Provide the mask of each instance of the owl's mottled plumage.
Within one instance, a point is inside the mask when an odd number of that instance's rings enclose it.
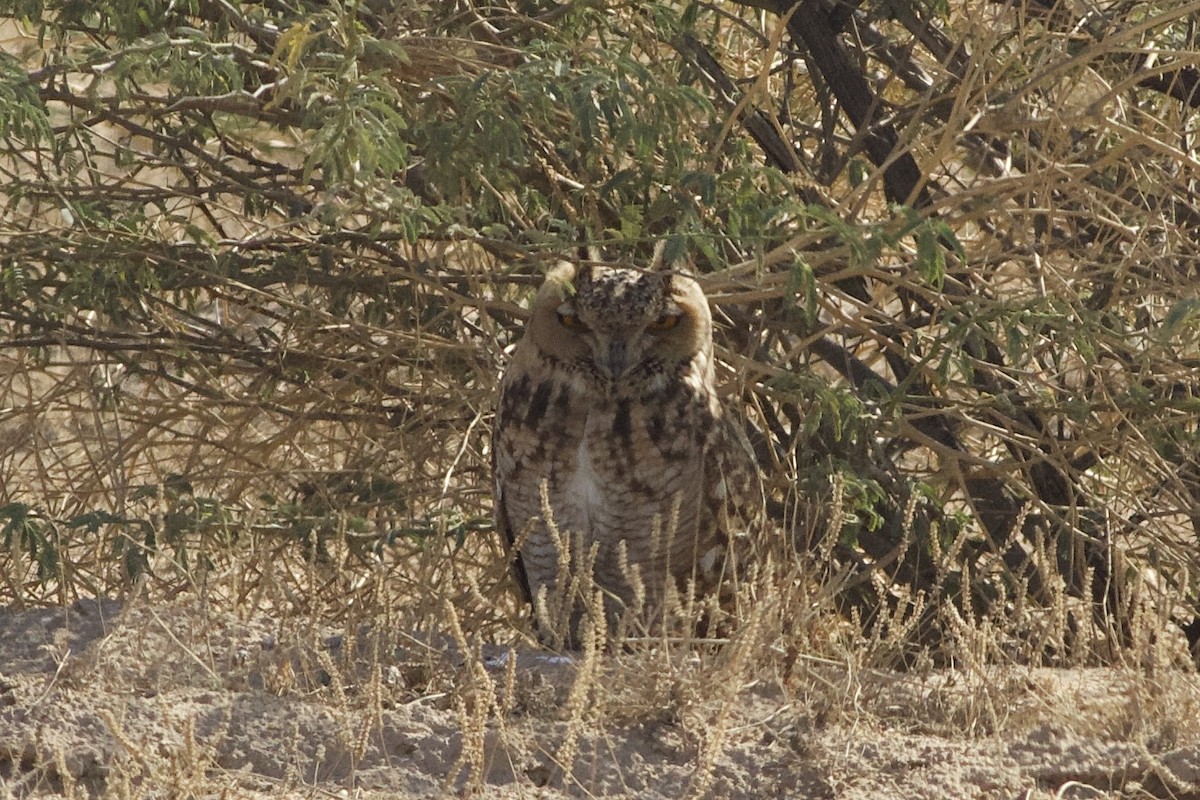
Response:
[[[746,520],[762,501],[757,464],[736,418],[725,411],[715,391],[711,313],[698,282],[682,274],[593,265],[562,264],[550,273],[535,299],[525,332],[504,375],[492,439],[496,523],[509,546],[524,594],[538,609],[538,592],[558,589],[566,546],[571,570],[585,569],[594,546],[593,582],[605,593],[609,621],[627,607],[655,614],[671,584],[682,590],[692,579],[701,590],[714,588],[727,564],[728,539],[745,533]]]

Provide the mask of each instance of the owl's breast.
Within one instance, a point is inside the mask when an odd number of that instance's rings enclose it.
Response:
[[[563,466],[565,475],[562,480],[564,497],[569,501],[569,511],[573,513],[575,527],[582,530],[590,530],[593,519],[599,517],[605,503],[606,488],[605,479],[593,461],[589,438],[585,435],[581,435],[572,460],[566,461]]]
[[[706,406],[697,402],[678,403],[673,406],[646,402],[632,397],[579,398],[580,405],[564,430],[569,446],[555,459],[550,480],[552,506],[565,526],[605,545],[627,537],[631,531],[647,532],[652,526],[673,518],[686,529],[694,528],[699,487],[703,479],[704,453],[712,426],[703,413]]]

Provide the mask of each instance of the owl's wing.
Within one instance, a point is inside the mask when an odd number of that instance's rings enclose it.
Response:
[[[491,446],[493,481],[493,514],[495,527],[501,534],[510,561],[513,574],[526,601],[532,604],[533,597],[531,588],[520,552],[515,548],[518,532],[514,527],[506,506],[503,485],[508,475],[501,469],[497,453],[502,444],[500,431],[494,431]]]
[[[726,412],[721,417],[715,426],[714,439],[705,456],[706,498],[711,515],[736,561],[744,566],[753,555],[758,525],[762,522],[765,500],[760,469],[752,446],[737,416]]]

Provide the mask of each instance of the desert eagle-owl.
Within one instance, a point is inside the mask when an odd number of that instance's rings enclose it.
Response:
[[[514,562],[516,576],[543,630],[558,619],[570,625],[572,638],[585,607],[594,607],[580,587],[600,590],[609,625],[629,610],[647,619],[660,612],[667,597],[686,597],[686,591],[711,592],[731,568],[730,539],[741,537],[762,496],[758,467],[737,417],[725,409],[715,389],[711,312],[699,283],[683,274],[592,264],[563,264],[550,272],[535,299],[526,328],[503,377],[492,437],[495,517]]]

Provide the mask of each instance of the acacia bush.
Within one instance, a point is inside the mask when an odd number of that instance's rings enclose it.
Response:
[[[867,629],[894,628],[894,661],[987,619],[1008,627],[1033,660],[1111,656],[1140,637],[1146,612],[1195,635],[1198,367],[1196,107],[1200,106],[1199,2],[1110,0],[1089,4],[1037,0],[586,3],[527,2],[361,3],[116,0],[86,2],[3,2],[0,102],[0,521],[2,598],[16,604],[122,591],[136,581],[171,593],[242,563],[247,594],[274,569],[362,599],[386,584],[403,599],[396,623],[419,627],[448,602],[493,636],[517,604],[494,602],[506,580],[490,522],[487,438],[497,377],[532,287],[558,258],[585,255],[644,264],[656,258],[695,270],[717,306],[724,380],[744,399],[771,494],[772,534],[790,538],[845,614]]]

